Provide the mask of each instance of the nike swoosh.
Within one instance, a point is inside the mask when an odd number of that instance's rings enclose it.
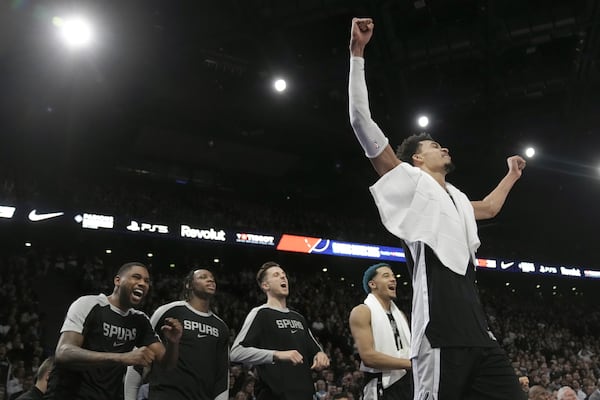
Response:
[[[33,209],[29,214],[28,216],[29,220],[35,222],[49,219],[57,217],[64,215],[64,212],[58,212],[50,213],[38,214],[36,209]]]
[[[293,334],[297,332],[297,330],[291,330],[292,335]]]
[[[198,334],[197,337],[199,338],[203,338],[208,336],[209,335],[204,335]]]
[[[512,267],[514,264],[514,262],[510,262],[506,263],[505,262],[501,262],[501,265],[500,265],[502,269],[506,269]]]
[[[113,346],[116,347],[121,346],[125,344],[125,342],[115,342],[117,341],[113,342]]]

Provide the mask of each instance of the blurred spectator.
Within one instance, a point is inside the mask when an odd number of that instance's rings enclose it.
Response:
[[[17,400],[41,400],[43,396],[47,389],[49,375],[54,363],[53,357],[49,357],[43,362],[38,370],[35,381],[35,385],[31,385],[33,386],[15,399]]]
[[[322,379],[318,379],[316,382],[315,387],[317,400],[326,400],[327,394],[328,394],[327,389],[326,382]]]
[[[577,400],[577,397],[575,392],[571,387],[567,386],[562,386],[557,392],[557,400]]]
[[[586,400],[600,400],[600,391],[593,380],[592,379],[588,379],[586,384],[584,386],[584,391],[587,395]]]
[[[547,400],[551,398],[551,394],[547,389],[542,386],[538,385],[535,385],[530,388],[528,395],[528,399],[531,400]]]

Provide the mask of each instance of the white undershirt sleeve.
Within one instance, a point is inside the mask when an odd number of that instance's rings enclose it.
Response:
[[[374,158],[380,155],[389,143],[387,138],[376,123],[372,120],[368,100],[368,94],[364,70],[364,57],[350,57],[349,92],[349,110],[350,122],[356,136],[364,150],[367,158]]]

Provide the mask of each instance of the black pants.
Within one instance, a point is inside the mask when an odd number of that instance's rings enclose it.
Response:
[[[380,374],[365,373],[365,380],[367,383],[363,391],[364,400],[413,400],[413,380],[411,372],[407,370],[407,374],[399,380],[384,390]],[[376,386],[376,394],[373,393],[373,386]]]
[[[523,399],[523,392],[520,387],[517,377],[504,350],[496,343],[489,347],[431,348],[426,337],[422,341],[418,357],[413,360],[413,372],[415,376],[415,389],[420,395],[419,400],[519,400]]]

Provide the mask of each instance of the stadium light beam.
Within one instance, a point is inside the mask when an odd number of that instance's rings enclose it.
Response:
[[[82,48],[87,46],[93,41],[93,30],[91,24],[86,19],[79,17],[67,17],[69,18],[54,17],[52,21],[55,27],[59,28],[60,36],[67,46],[74,49]]]
[[[287,84],[285,80],[283,79],[276,79],[273,84],[274,89],[278,92],[280,92],[280,93],[285,91],[287,87]]]
[[[429,124],[429,119],[427,116],[423,115],[422,115],[418,117],[417,121],[418,125],[422,128],[426,128]]]
[[[525,155],[529,158],[535,157],[534,156],[536,152],[534,148],[532,147],[528,147],[525,151]]]

